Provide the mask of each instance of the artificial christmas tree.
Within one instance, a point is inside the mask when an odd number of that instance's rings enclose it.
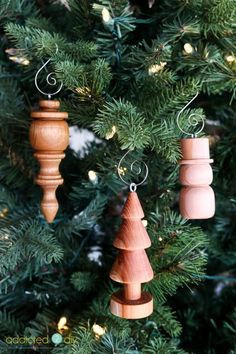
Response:
[[[235,0],[159,1],[93,0],[44,0],[36,1],[1,0],[0,5],[1,30],[0,73],[0,166],[1,188],[0,209],[1,279],[0,283],[1,353],[8,353],[45,350],[54,354],[121,353],[230,353],[234,353],[235,309],[236,296],[234,284],[235,254],[235,187],[234,183],[235,159]],[[109,281],[109,273],[115,256],[112,244],[114,236],[119,227],[120,214],[126,192],[116,175],[117,165],[123,149],[130,149],[135,160],[145,159],[150,171],[148,181],[140,191],[140,197],[147,220],[147,228],[152,244],[147,251],[155,276],[143,289],[153,295],[154,311],[147,319],[129,321],[110,314],[109,299],[118,289]],[[68,112],[68,123],[72,133],[71,142],[59,168],[65,184],[56,191],[60,207],[54,221],[49,225],[42,216],[39,207],[41,191],[33,182],[38,173],[38,165],[29,142],[29,116],[39,99],[34,83],[35,74],[45,58],[52,58],[49,67],[63,83],[63,89],[57,97],[61,104],[61,111]],[[206,120],[204,134],[208,135],[214,160],[214,190],[216,194],[216,218],[202,221],[187,222],[180,217],[178,210],[179,188],[177,163],[182,158],[179,143],[181,136],[176,120],[177,113],[198,93],[198,97],[180,117],[181,126],[185,129],[190,114],[197,113],[199,121]],[[12,344],[22,337],[32,339],[19,350],[20,344]],[[93,139],[78,148],[76,143],[89,134]],[[47,339],[44,344],[32,342],[34,337]],[[128,175],[125,166],[121,173]]]

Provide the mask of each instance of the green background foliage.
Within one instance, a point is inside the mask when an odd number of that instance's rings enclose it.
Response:
[[[54,1],[0,0],[1,38],[0,69],[0,285],[1,353],[18,353],[23,351],[6,344],[6,336],[50,336],[57,331],[57,323],[62,316],[66,316],[68,329],[63,335],[73,335],[73,344],[48,345],[47,351],[54,354],[119,353],[131,354],[146,353],[170,354],[199,353],[204,354],[235,353],[236,310],[235,271],[236,264],[235,211],[235,161],[236,26],[235,0],[161,0],[157,1],[96,0],[68,0]],[[135,321],[122,320],[109,313],[109,296],[120,286],[109,280],[109,271],[116,255],[112,242],[120,223],[120,213],[129,189],[117,177],[117,164],[127,149],[131,150],[125,162],[127,167],[134,160],[143,160],[150,167],[147,182],[137,190],[144,209],[152,247],[147,251],[155,274],[154,280],[143,286],[154,295],[155,311],[149,318]],[[97,138],[78,151],[69,146],[60,167],[65,183],[56,192],[61,208],[54,222],[48,226],[38,209],[42,191],[33,183],[38,170],[28,138],[30,111],[36,108],[40,96],[34,85],[34,75],[43,63],[51,57],[49,68],[64,85],[58,97],[64,110],[69,113],[69,126],[93,132]],[[198,93],[198,97],[181,116],[181,125],[188,130],[187,119],[191,113],[196,113],[199,120],[205,120],[205,135],[209,136],[214,163],[214,187],[217,203],[216,216],[212,220],[187,222],[178,215],[178,162],[180,156],[179,140],[182,136],[176,122],[177,113]],[[105,329],[105,334],[96,337],[94,323]],[[96,180],[89,178],[88,171],[96,171]],[[44,87],[43,75],[39,84]],[[104,8],[107,12],[108,18],[104,18]],[[33,345],[24,352],[32,351]],[[33,351],[40,352],[40,346]]]

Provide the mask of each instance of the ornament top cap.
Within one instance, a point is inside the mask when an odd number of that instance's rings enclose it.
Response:
[[[144,217],[144,213],[140,202],[136,192],[130,192],[128,195],[126,202],[124,206],[122,214],[122,218],[127,219],[141,219]]]
[[[56,110],[60,108],[60,101],[58,100],[39,100],[39,107],[45,109],[43,108],[55,109],[56,109]]]
[[[68,118],[68,113],[66,112],[59,111],[60,105],[60,101],[56,100],[39,100],[39,106],[40,110],[38,111],[32,111],[31,114],[31,118],[45,120],[63,120]]]
[[[209,143],[209,139],[207,138],[201,138],[195,139],[190,138],[186,139],[181,139],[181,147],[182,155],[184,160],[199,159],[210,159]]]

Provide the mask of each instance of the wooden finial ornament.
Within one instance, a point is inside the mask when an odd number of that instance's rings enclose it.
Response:
[[[180,181],[183,186],[180,193],[179,206],[181,215],[187,219],[207,219],[213,217],[215,212],[215,199],[213,189],[209,186],[212,182],[213,178],[212,170],[210,164],[214,161],[210,159],[209,146],[209,142],[208,138],[191,138],[187,139],[181,139],[181,149],[183,158],[180,162]]]
[[[43,198],[41,202],[41,210],[47,221],[50,223],[54,220],[58,210],[58,203],[56,197],[56,188],[64,182],[59,171],[59,165],[61,161],[65,156],[64,151],[67,147],[69,142],[69,131],[67,122],[64,120],[68,118],[68,112],[59,112],[60,102],[56,100],[40,100],[39,103],[40,110],[31,112],[31,118],[33,118],[30,129],[30,142],[32,146],[36,151],[34,155],[39,162],[40,166],[40,171],[36,179],[36,183],[43,189]]]
[[[144,216],[141,204],[135,191],[129,193],[127,200],[123,209],[122,216],[123,221],[114,241],[114,246],[119,249],[119,253],[114,263],[109,276],[115,281],[124,284],[124,288],[112,295],[110,303],[110,309],[113,314],[119,317],[129,319],[139,319],[149,316],[153,311],[153,297],[147,292],[142,292],[141,287],[141,283],[149,282],[153,277],[153,271],[145,251],[151,244],[148,234],[141,220]]]

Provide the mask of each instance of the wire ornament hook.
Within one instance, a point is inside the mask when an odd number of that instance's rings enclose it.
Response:
[[[189,135],[193,138],[194,138],[199,134],[201,133],[204,128],[205,124],[204,118],[199,114],[197,113],[191,113],[188,118],[188,122],[190,127],[195,127],[199,125],[201,119],[201,126],[198,131],[194,133],[190,133],[181,127],[179,119],[182,113],[196,98],[199,94],[199,92],[197,92],[197,94],[180,110],[178,114],[176,119],[179,130],[183,133]],[[200,119],[200,120],[197,118],[198,116]]]
[[[128,154],[132,150],[128,150],[123,156],[120,160],[117,167],[117,171],[120,178],[124,184],[129,185],[130,189],[131,192],[135,192],[138,186],[142,185],[146,180],[148,176],[149,171],[148,167],[144,161],[135,160],[130,164],[130,168],[131,172],[134,172],[134,167],[137,162],[141,162],[144,165],[145,169],[145,175],[141,182],[137,183],[133,182],[130,183],[126,181],[125,180],[122,176],[121,170],[122,171],[121,165],[123,161]],[[142,171],[142,169],[143,168],[139,167],[135,174],[138,175],[140,175]]]
[[[54,92],[45,92],[39,88],[38,83],[38,76],[43,69],[47,70],[46,67],[51,60],[51,58],[50,58],[40,67],[35,76],[35,85],[38,91],[44,95],[49,97],[47,98],[51,100],[51,96],[55,95],[61,91],[63,84],[61,81],[59,88]],[[50,72],[46,77],[46,81],[48,85],[52,86],[56,86],[57,84],[57,79],[52,75],[55,75],[55,72]],[[56,50],[55,54],[59,53],[58,52],[58,47],[56,43]]]

